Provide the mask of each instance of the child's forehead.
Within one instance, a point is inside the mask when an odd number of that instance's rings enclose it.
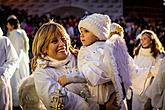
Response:
[[[85,30],[89,31],[89,30],[83,27],[81,27],[80,30]]]

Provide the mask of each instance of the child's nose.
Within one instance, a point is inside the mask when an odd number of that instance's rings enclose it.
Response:
[[[83,32],[82,34],[81,32],[80,37],[84,37]]]

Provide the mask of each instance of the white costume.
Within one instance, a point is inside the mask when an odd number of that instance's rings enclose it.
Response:
[[[109,100],[111,94],[115,91],[114,88],[113,83],[112,85],[111,79],[108,74],[108,73],[112,73],[112,66],[108,66],[111,65],[109,58],[108,59],[106,55],[105,57],[105,42],[96,42],[91,45],[87,47],[81,47],[78,54],[78,70],[83,73],[88,83],[91,93],[97,102],[99,104],[103,104]]]
[[[16,29],[12,30],[12,31],[8,33],[8,36],[11,41],[13,45],[16,50],[17,54],[19,58],[19,63],[17,68],[14,74],[11,79],[11,83],[13,98],[13,102],[14,106],[18,106],[19,105],[18,102],[19,99],[18,98],[17,87],[22,79],[25,77],[29,76],[30,72],[29,74],[29,59],[28,55],[29,47],[29,41],[27,36],[24,30],[22,29]]]
[[[66,87],[62,87],[57,81],[59,77],[65,75],[74,73],[77,74],[76,60],[74,56],[73,55],[69,55],[65,60],[59,61],[56,60],[49,57],[45,57],[44,59],[39,59],[37,62],[38,65],[35,70],[33,74],[34,74],[34,78],[36,90],[38,95],[48,110],[54,110],[56,103],[57,103],[56,100],[53,100],[57,97],[62,97],[63,102],[64,106],[64,109],[71,110],[91,110],[89,109],[97,110],[99,109],[96,103],[94,105],[94,102],[89,106],[85,99],[79,96],[80,92],[85,92],[87,91],[83,91],[85,86],[82,86],[85,84],[79,84],[76,86],[69,84]]]
[[[155,59],[151,54],[150,51],[152,51],[148,48],[144,49],[145,48],[140,48],[139,53],[137,56],[135,56],[134,60],[136,65],[142,68],[150,68],[150,72],[149,72],[145,74],[140,74],[133,78],[132,83],[133,95],[133,99],[132,108],[134,108],[134,110],[143,110],[144,108],[144,104],[146,100],[146,98],[144,94],[147,88],[150,83],[151,77],[156,75],[157,74],[160,63],[160,59],[161,60],[159,56]]]
[[[113,92],[117,92],[117,102],[121,108],[120,109],[120,110],[124,110],[126,109],[123,102],[124,95],[123,92],[124,92],[123,89],[121,82],[121,78],[117,69],[117,64],[116,66],[115,58],[112,53],[113,51],[113,46],[104,42],[96,42],[91,45],[87,47],[82,47],[79,52],[78,57],[78,67],[79,71],[83,73],[88,82],[89,87],[92,94],[98,104],[105,104],[110,98]]]
[[[31,75],[30,76],[23,79],[20,84],[18,90],[19,99],[19,103],[23,110],[46,110],[45,106],[44,105],[40,99],[39,98],[36,92],[34,81],[33,74]]]
[[[18,57],[16,52],[12,44],[8,38],[7,37],[3,37],[2,34],[1,28],[0,30],[0,59],[1,57],[0,64],[0,110],[11,110],[12,108],[12,101],[11,90],[10,79],[14,73],[17,66]]]
[[[164,58],[161,63],[158,74],[157,75],[153,81],[152,83],[147,90],[145,94],[151,99],[151,103],[152,107],[156,108],[154,109],[165,110],[165,58]]]

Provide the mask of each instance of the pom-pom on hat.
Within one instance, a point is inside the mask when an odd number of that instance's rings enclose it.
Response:
[[[79,25],[78,23],[79,32],[81,27],[86,29],[92,33],[100,39],[98,40],[106,40],[108,38],[110,29],[111,20],[108,15],[98,14],[99,13],[94,13],[94,14],[86,16],[84,19],[80,20]]]

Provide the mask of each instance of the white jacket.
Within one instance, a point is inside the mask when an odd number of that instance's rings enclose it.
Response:
[[[62,87],[57,81],[57,80],[60,76],[75,73],[77,73],[76,66],[76,60],[74,56],[73,55],[69,55],[66,60],[60,61],[54,60],[54,62],[53,63],[52,62],[45,59],[39,59],[37,62],[38,65],[33,74],[34,74],[34,78],[36,90],[39,97],[42,101],[48,110],[53,110],[53,107],[54,109],[56,103],[53,97],[62,96],[63,101],[64,105],[64,109],[71,110],[88,110],[92,109],[94,110],[98,110],[97,104],[95,104],[91,103],[92,107],[90,109],[90,105],[85,101],[85,99],[76,94],[72,91],[74,86],[71,86],[71,89],[66,87]],[[80,90],[84,90],[78,85],[74,87],[78,87],[81,88]],[[56,93],[61,90],[60,94]],[[51,63],[53,64],[49,64]]]

